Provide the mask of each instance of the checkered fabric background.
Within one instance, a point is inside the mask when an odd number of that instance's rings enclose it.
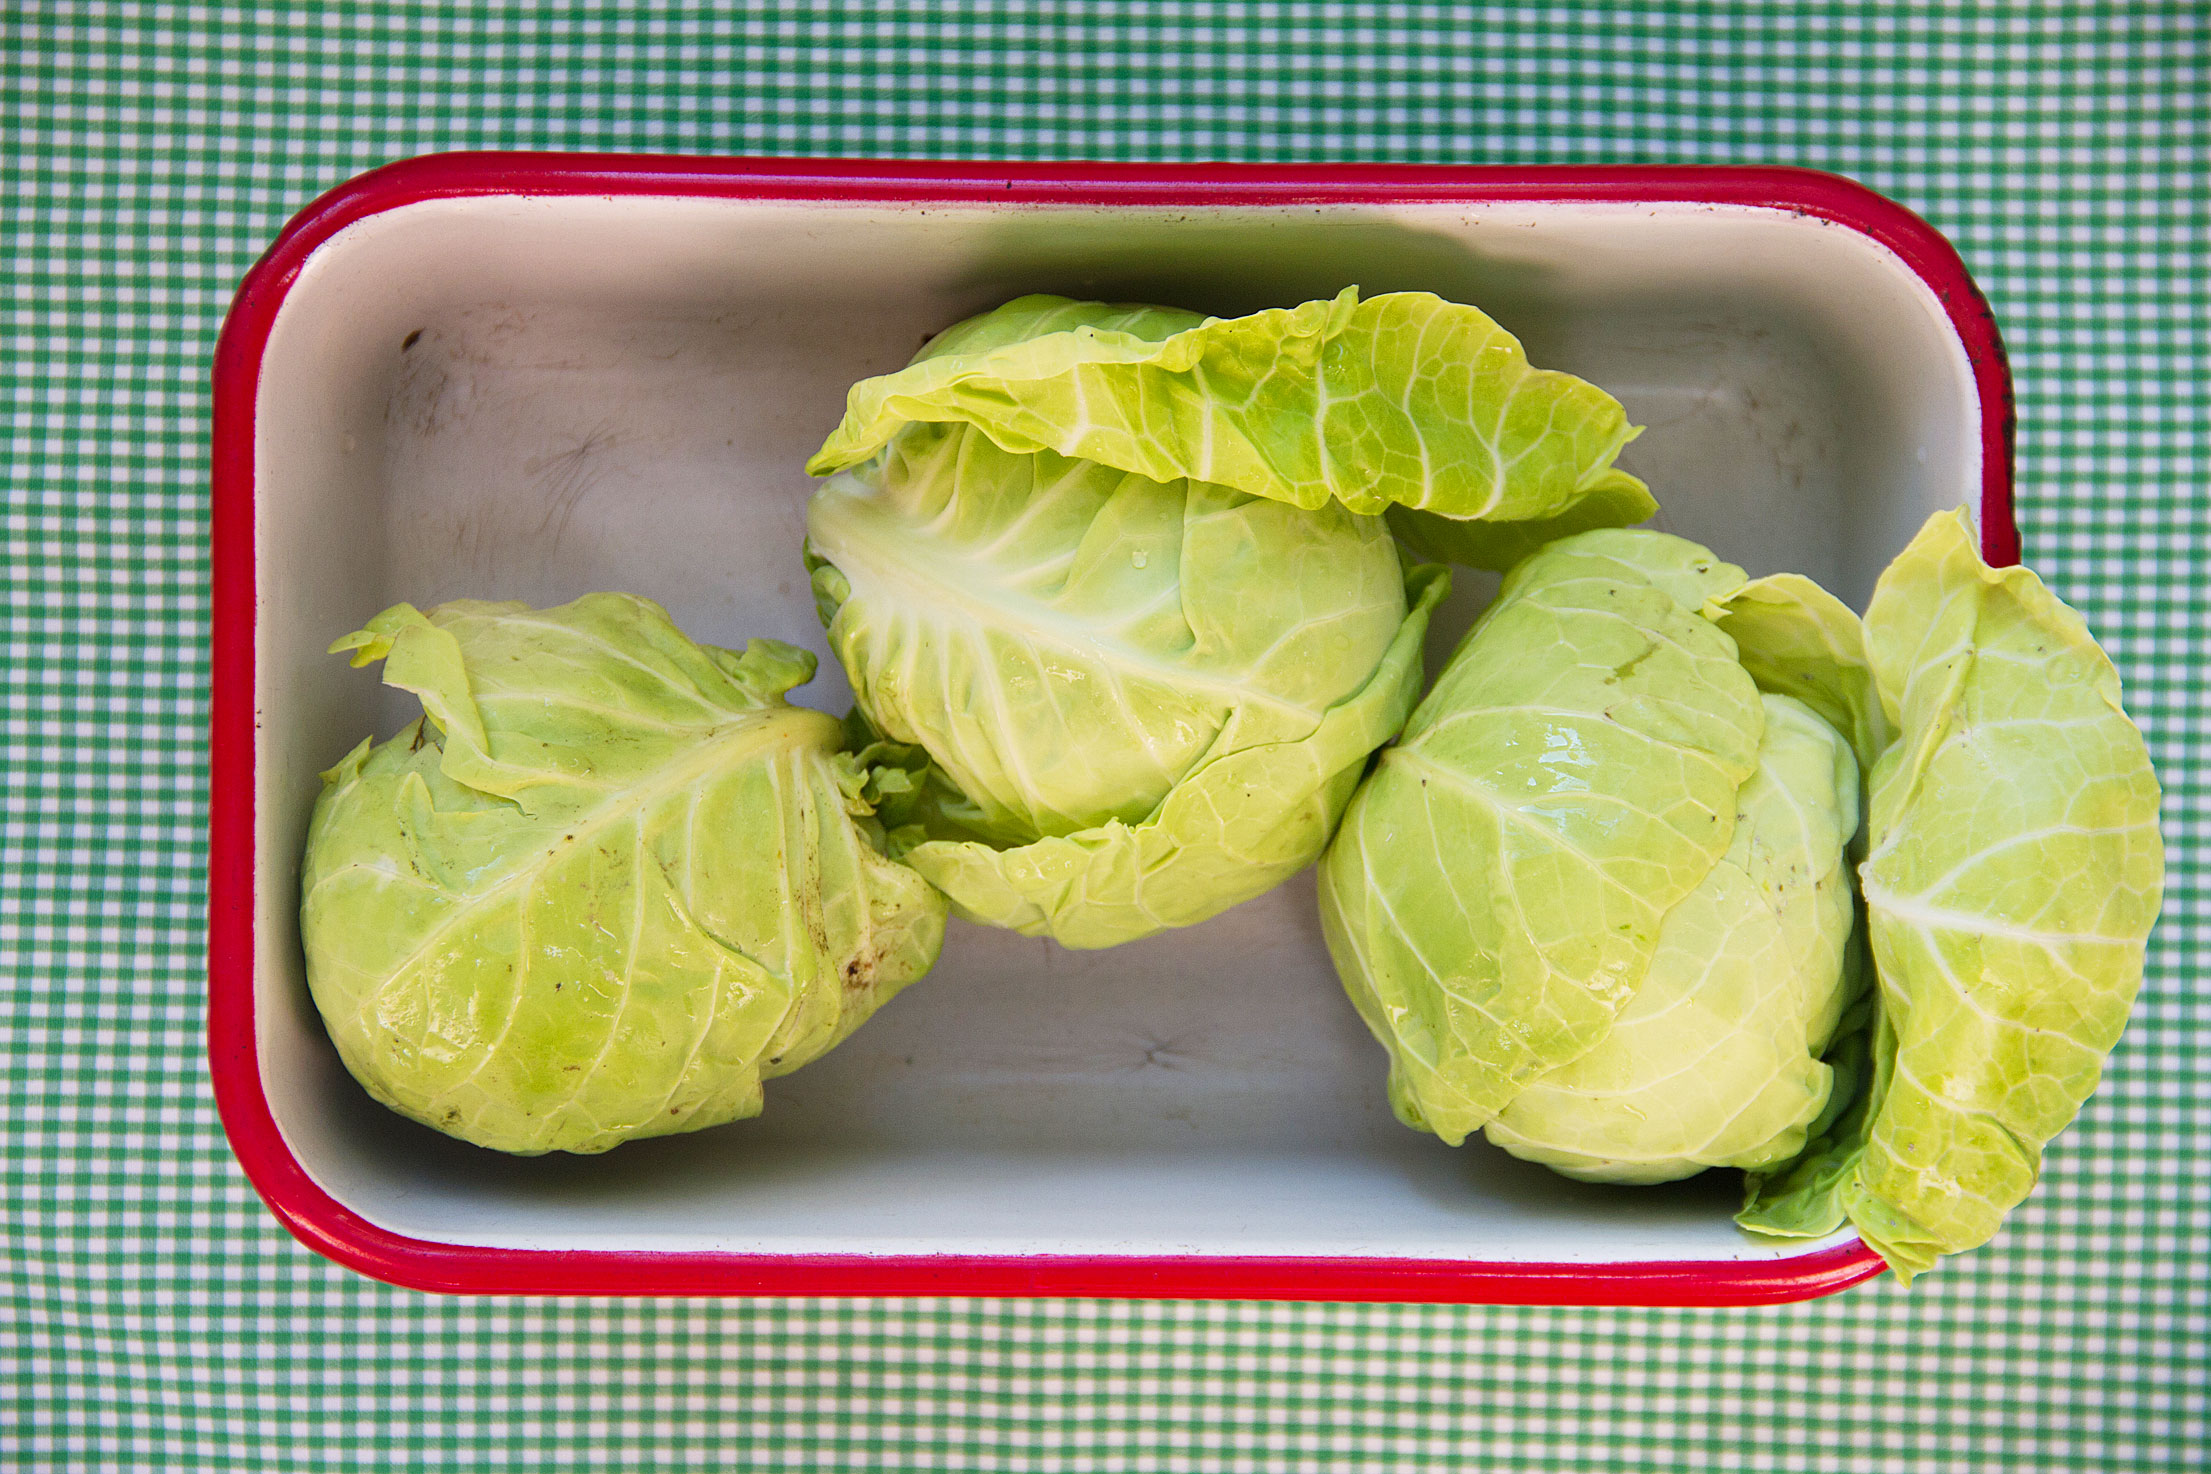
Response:
[[[28,1468],[310,1470],[589,1468],[2139,1470],[2204,1466],[2211,1362],[2211,1051],[2205,1039],[2211,535],[2206,9],[2185,3],[1828,5],[1053,4],[681,8],[647,23],[628,6],[12,4],[0,20],[5,438],[0,876],[0,1451]],[[2104,1085],[2000,1240],[1902,1292],[1887,1278],[1821,1303],[1729,1312],[998,1301],[467,1301],[390,1290],[317,1259],[279,1228],[234,1166],[211,1100],[202,1043],[209,356],[234,285],[284,221],[321,190],[382,161],[460,147],[1009,158],[1801,163],[1848,173],[1920,210],[1955,241],[1996,307],[2019,379],[2021,518],[2028,559],[2091,620],[2118,662],[2164,778],[2172,880],[2143,998]]]

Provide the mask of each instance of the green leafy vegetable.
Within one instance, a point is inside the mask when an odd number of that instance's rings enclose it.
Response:
[[[1519,566],[1354,800],[1320,867],[1323,931],[1349,994],[1391,1056],[1390,1095],[1401,1118],[1454,1144],[1491,1121],[1531,1085],[1592,1051],[1613,1028],[1650,973],[1667,915],[1701,886],[1731,850],[1741,792],[1758,767],[1766,711],[1730,640],[1697,611],[1743,584],[1743,572],[1692,543],[1655,533],[1599,531],[1556,542]]]
[[[1199,481],[1162,481],[1049,452],[1009,453],[969,426],[912,425],[869,465],[824,484],[808,507],[809,557],[830,640],[870,727],[895,743],[920,745],[935,763],[930,787],[896,806],[904,857],[971,919],[1095,948],[1198,920],[1270,888],[1317,855],[1370,753],[1396,730],[1418,692],[1420,638],[1443,583],[1439,572],[1407,578],[1382,522],[1331,505],[1308,511]]]
[[[2038,1177],[2041,1147],[2065,1127],[2093,1089],[2139,988],[2146,938],[2160,905],[2163,859],[2156,822],[2159,792],[2141,737],[2120,707],[2117,676],[2078,618],[2025,568],[1989,569],[1978,556],[1962,515],[1938,514],[1882,577],[1864,623],[1882,710],[1899,734],[1870,775],[1869,853],[1861,872],[1878,981],[1877,1006],[1866,1030],[1872,1082],[1861,1104],[1796,1164],[1751,1184],[1742,1223],[1767,1232],[1817,1236],[1850,1222],[1906,1281],[1944,1255],[1985,1243]]]
[[[1508,1150],[1597,1181],[1659,1181],[1721,1164],[1751,1169],[1741,1224],[1764,1233],[1821,1237],[1849,1224],[1907,1280],[1946,1254],[1984,1243],[2035,1182],[2042,1149],[2091,1093],[2134,999],[2162,882],[2157,786],[2140,736],[2121,710],[2115,674],[2076,616],[2025,570],[1987,568],[1961,515],[1939,514],[1889,569],[1863,622],[1813,582],[1789,573],[1750,581],[1697,546],[1652,533],[1598,530],[1554,542],[1523,561],[1353,802],[1320,867],[1323,928],[1348,992],[1391,1056],[1390,1095],[1402,1119],[1455,1143],[1477,1128]],[[1864,912],[1850,894],[1854,855]]]
[[[840,724],[782,699],[814,673],[811,654],[770,640],[753,641],[741,655],[692,643],[648,600],[601,593],[555,609],[461,600],[424,613],[399,604],[332,647],[385,663],[386,682],[419,695],[426,716],[390,742],[364,741],[328,773],[311,821],[303,872],[302,931],[312,992],[347,1067],[387,1106],[463,1139],[514,1153],[600,1152],[626,1139],[705,1127],[758,1112],[762,1080],[817,1058],[932,964],[941,941],[945,903],[916,875],[882,856],[870,798],[906,780],[897,770],[872,775],[843,751]]]
[[[1229,319],[1036,295],[1019,299],[947,331],[904,370],[855,385],[843,421],[807,467],[819,476],[866,462],[912,422],[970,423],[1007,452],[1049,451],[1169,483],[1188,478],[1316,511],[1332,501],[1361,514],[1402,506],[1452,517],[1526,521],[1554,518],[1602,486],[1612,507],[1642,488],[1611,465],[1636,430],[1611,395],[1570,375],[1531,368],[1518,342],[1479,310],[1414,291],[1365,299],[1348,288],[1336,298]]]

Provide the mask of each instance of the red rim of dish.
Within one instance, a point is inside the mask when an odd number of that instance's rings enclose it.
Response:
[[[1979,524],[1988,561],[2004,566],[2019,558],[2012,503],[2013,397],[2004,351],[1990,310],[1949,241],[1907,208],[1840,176],[1799,169],[1707,167],[1503,168],[1420,166],[902,162],[524,153],[458,153],[415,158],[368,172],[323,195],[294,218],[242,283],[215,351],[212,465],[212,671],[209,917],[209,1049],[215,1096],[234,1154],[272,1211],[303,1243],[338,1262],[393,1285],[441,1292],[630,1295],[999,1295],[1674,1306],[1774,1304],[1833,1293],[1880,1273],[1881,1259],[1860,1242],[1752,1262],[1508,1263],[1349,1257],[1014,1255],[767,1255],[724,1252],[544,1251],[448,1244],[397,1235],[347,1208],[311,1179],[279,1131],[263,1089],[254,1016],[255,607],[254,438],[261,364],[275,317],[307,259],[348,224],[426,200],[494,196],[619,196],[1028,205],[1235,206],[1335,203],[1536,201],[1724,206],[1792,212],[1853,230],[1889,249],[1935,293],[1966,351],[1979,396],[1983,469]]]

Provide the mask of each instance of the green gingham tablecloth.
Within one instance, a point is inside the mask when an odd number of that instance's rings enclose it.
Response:
[[[291,1470],[651,1468],[2133,1470],[2203,1467],[2211,1364],[2211,1050],[2205,1047],[2207,736],[2211,232],[2203,4],[1445,6],[1416,4],[985,5],[675,10],[649,22],[621,6],[12,4],[0,20],[4,48],[5,740],[0,802],[0,1450],[26,1468]],[[209,356],[233,287],[287,217],[324,188],[391,158],[461,147],[1005,158],[1797,163],[1846,172],[1922,212],[1955,241],[1992,300],[2018,375],[2020,518],[2027,558],[2090,619],[2118,663],[2164,779],[2171,879],[2143,996],[2104,1084],[2000,1239],[1903,1292],[1887,1277],[1831,1300],[1765,1310],[1705,1312],[1106,1302],[459,1300],[388,1289],[320,1260],[276,1226],[229,1156],[202,1051]]]

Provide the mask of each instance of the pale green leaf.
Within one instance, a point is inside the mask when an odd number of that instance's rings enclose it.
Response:
[[[1905,1280],[1947,1255],[1986,1242],[2037,1180],[2042,1147],[2068,1124],[2095,1086],[2140,984],[2146,936],[2159,909],[2163,864],[2157,825],[2158,788],[2140,735],[2121,709],[2117,676],[2076,615],[2024,568],[1990,569],[1980,559],[1962,514],[1937,514],[1882,577],[1865,622],[1882,705],[1900,732],[1870,779],[1869,855],[1861,870],[1878,985],[1873,1068],[1877,1088],[1857,1139],[1831,1146],[1809,1173],[1767,1184],[1745,1221],[1798,1217],[1823,1222],[1828,1210],[1789,1203],[1792,1192],[1835,1203]]]
[[[1350,288],[1335,298],[1228,319],[1198,319],[1166,309],[1120,308],[1030,296],[946,331],[907,369],[853,386],[843,421],[807,466],[817,476],[869,461],[912,422],[970,423],[1008,452],[1057,452],[1167,483],[1187,478],[1314,510],[1334,501],[1363,514],[1401,504],[1453,517],[1526,521],[1556,517],[1602,484],[1620,450],[1637,432],[1613,396],[1571,375],[1531,368],[1517,340],[1477,309],[1413,291],[1366,299]]]

